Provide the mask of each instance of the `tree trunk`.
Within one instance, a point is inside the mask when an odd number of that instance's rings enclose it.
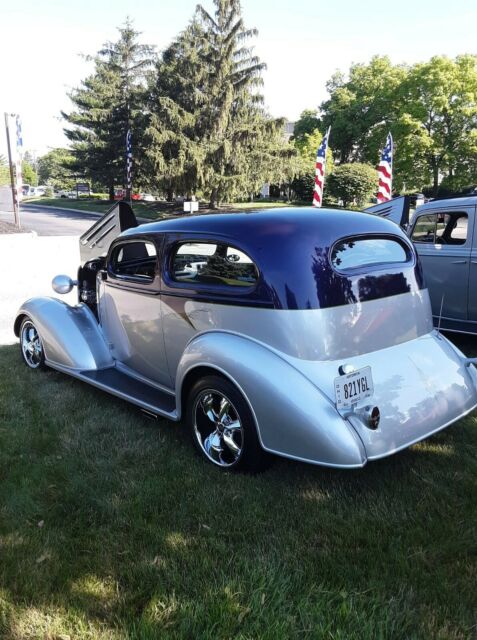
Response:
[[[213,188],[210,197],[209,208],[212,209],[216,209],[218,204],[217,200],[218,198],[218,192],[217,188]]]
[[[110,185],[109,190],[109,199],[111,202],[114,201],[114,185]]]
[[[173,200],[173,189],[171,188],[167,188],[166,191],[166,197],[168,202],[172,202]]]
[[[434,161],[433,166],[433,198],[437,197],[438,193],[439,185],[439,169],[437,165]]]

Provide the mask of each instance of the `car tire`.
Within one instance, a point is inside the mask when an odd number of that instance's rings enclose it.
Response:
[[[23,360],[30,369],[41,369],[45,368],[45,356],[43,344],[36,326],[30,318],[26,317],[22,322],[19,333],[20,341],[20,349]]]
[[[265,468],[269,456],[261,447],[251,409],[237,387],[224,377],[212,375],[198,380],[189,391],[186,413],[186,423],[194,444],[199,453],[210,462],[224,470],[237,470],[257,472]]]

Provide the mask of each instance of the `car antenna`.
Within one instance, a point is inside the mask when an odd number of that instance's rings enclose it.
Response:
[[[442,312],[444,299],[444,295],[443,293],[441,300],[440,310],[438,324],[437,331],[439,337],[440,334],[440,329],[442,316]]]

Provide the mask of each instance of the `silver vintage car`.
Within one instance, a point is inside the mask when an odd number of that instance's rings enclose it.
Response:
[[[200,454],[222,469],[259,469],[269,453],[329,467],[355,468],[398,451],[446,427],[474,409],[477,404],[477,370],[461,352],[433,328],[429,296],[413,244],[398,226],[379,217],[357,212],[284,208],[261,212],[202,215],[174,218],[139,226],[128,204],[119,203],[80,238],[81,261],[76,282],[65,276],[56,276],[52,288],[63,294],[78,286],[78,304],[72,307],[56,298],[32,298],[19,309],[14,327],[25,363],[33,369],[49,366],[109,392],[153,414],[185,423]]]

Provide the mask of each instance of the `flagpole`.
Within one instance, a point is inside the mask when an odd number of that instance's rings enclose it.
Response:
[[[6,135],[9,165],[12,196],[13,208],[15,224],[19,229],[21,228],[20,221],[20,217],[17,196],[16,197],[15,180],[13,166],[11,147],[9,127],[9,114],[5,112],[4,114],[5,118]]]

